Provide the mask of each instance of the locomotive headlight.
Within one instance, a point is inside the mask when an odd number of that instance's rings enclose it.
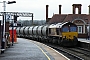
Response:
[[[63,36],[63,38],[66,38],[66,36]]]

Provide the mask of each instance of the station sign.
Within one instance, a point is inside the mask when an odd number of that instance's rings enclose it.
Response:
[[[11,15],[10,14],[6,14],[6,22],[10,21],[11,19]]]

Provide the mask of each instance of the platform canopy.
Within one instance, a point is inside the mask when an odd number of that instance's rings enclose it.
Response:
[[[15,15],[19,17],[33,17],[33,13],[26,12],[0,12],[0,16],[1,16],[5,15],[3,14],[6,13],[6,15],[9,15],[14,16]]]

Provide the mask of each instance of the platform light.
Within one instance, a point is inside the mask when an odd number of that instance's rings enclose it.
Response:
[[[16,3],[16,1],[8,1],[7,5],[8,4]]]

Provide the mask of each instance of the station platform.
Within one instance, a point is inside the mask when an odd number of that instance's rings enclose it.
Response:
[[[62,54],[61,54],[50,48],[41,43],[42,44],[34,42],[30,40],[21,38],[17,38],[17,43],[16,44],[12,44],[14,45],[7,49],[6,50],[3,54],[0,54],[0,60],[71,60],[69,59]]]
[[[79,40],[78,45],[78,46],[88,49],[90,49],[90,37],[88,41],[86,38],[78,38],[78,42]]]
[[[85,38],[78,38],[78,41],[88,43],[90,43],[90,38],[89,40]]]

